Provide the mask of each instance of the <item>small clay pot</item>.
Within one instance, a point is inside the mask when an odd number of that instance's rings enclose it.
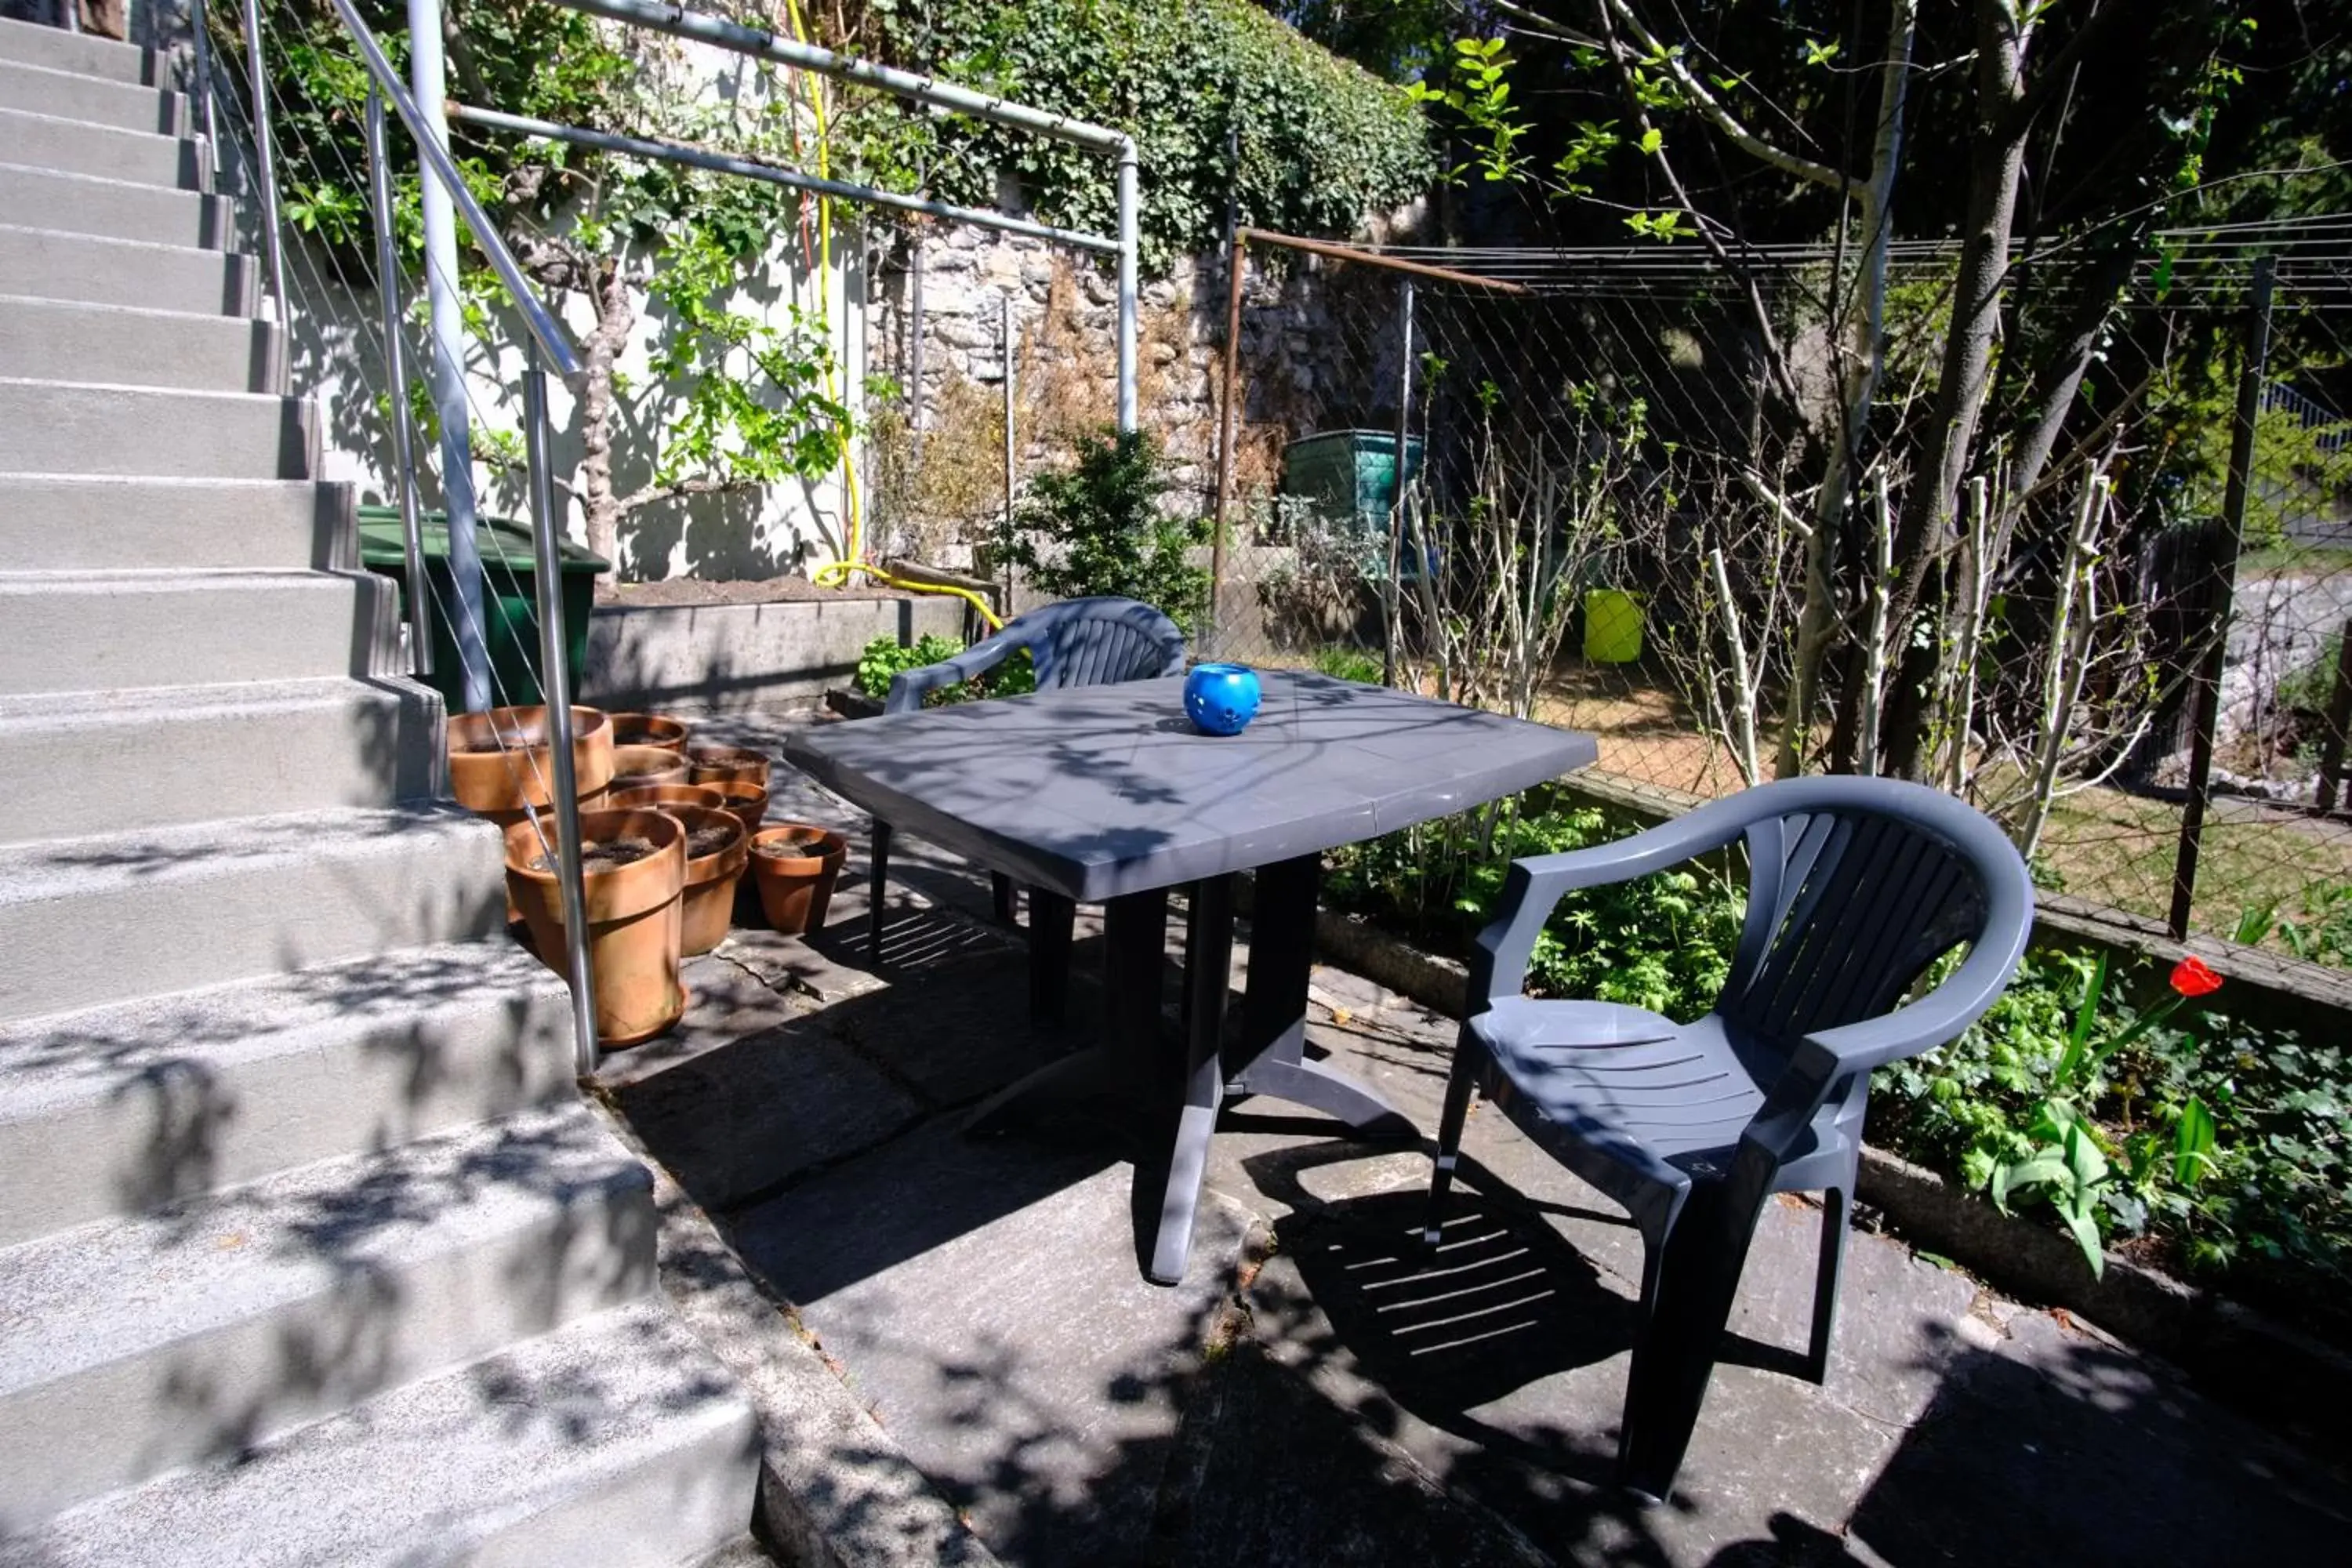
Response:
[[[660,747],[620,744],[613,747],[613,771],[609,783],[615,791],[669,784],[685,784],[689,782],[688,765],[682,753]]]
[[[782,934],[794,935],[823,928],[833,892],[845,860],[847,842],[841,834],[809,824],[782,824],[761,829],[751,837],[750,863],[761,906],[772,929]]]
[[[451,791],[459,805],[505,824],[520,819],[526,807],[545,807],[551,801],[552,763],[545,706],[522,706],[449,715],[446,730]],[[572,752],[578,799],[584,805],[606,788],[614,769],[614,732],[607,715],[593,708],[575,706],[571,710],[573,731]]]
[[[611,713],[614,745],[656,747],[684,756],[689,727],[684,721],[664,715],[636,712]]]
[[[737,816],[743,824],[748,833],[756,835],[762,828],[770,794],[764,785],[740,781],[717,781],[695,786],[717,791],[724,799],[723,808]]]
[[[728,805],[726,797],[714,788],[688,784],[668,784],[655,785],[640,785],[619,791],[608,792],[607,805],[615,809],[644,807],[665,810],[680,805],[725,810]]]
[[[595,1016],[600,1040],[608,1047],[631,1046],[667,1031],[683,1014],[688,998],[679,980],[686,829],[677,818],[661,811],[638,808],[581,813],[583,840],[590,844],[628,837],[645,838],[656,852],[625,865],[583,873],[583,889]],[[538,955],[559,973],[568,973],[562,892],[555,871],[538,865],[546,855],[538,826],[527,821],[509,826],[504,834],[509,895],[520,908]]]
[[[714,746],[695,746],[688,751],[690,780],[698,784],[725,782],[753,783],[765,789],[769,784],[772,760],[766,754],[751,749]]]
[[[730,834],[723,847],[687,860],[684,877],[682,908],[682,954],[692,957],[710,951],[725,939],[731,925],[738,884],[746,868],[750,836],[731,813],[713,807],[677,805],[661,808],[677,819],[689,836],[711,825],[724,825]]]

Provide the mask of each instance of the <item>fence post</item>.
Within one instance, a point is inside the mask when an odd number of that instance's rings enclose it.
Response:
[[[2317,808],[2323,813],[2334,812],[2344,767],[2347,729],[2352,729],[2352,620],[2347,621],[2340,634],[2336,674],[2326,718],[2326,730],[2323,739],[2316,798]]]
[[[1402,568],[1400,543],[1405,524],[1407,450],[1412,388],[1412,343],[1415,305],[1415,280],[1410,273],[1402,277],[1399,303],[1400,353],[1398,403],[1393,455],[1392,506],[1386,543],[1386,570],[1383,581],[1383,686],[1396,686],[1400,582]]]
[[[1237,436],[1238,360],[1241,343],[1241,323],[1246,266],[1246,240],[1236,229],[1230,242],[1225,347],[1220,408],[1220,438],[1211,547],[1211,590],[1202,652],[1212,659],[1222,656],[1219,614],[1223,584],[1225,544],[1234,468],[1234,445]]]
[[[2269,344],[2274,259],[2266,256],[2255,259],[2245,353],[2239,387],[2223,507],[2223,529],[2227,545],[2221,573],[2212,592],[2211,639],[2195,680],[2190,770],[2176,860],[2168,927],[2174,941],[2184,940],[2189,932],[2203,826],[2209,800],[2221,681],[2225,667],[2237,562],[2242,551],[2244,514],[2249,494],[2256,427]]]

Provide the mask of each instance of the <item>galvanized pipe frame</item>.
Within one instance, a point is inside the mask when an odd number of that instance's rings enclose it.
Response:
[[[747,57],[761,58],[984,121],[1046,136],[1118,160],[1117,426],[1123,434],[1136,429],[1139,312],[1139,183],[1137,144],[1128,133],[931,78],[843,55],[763,29],[708,16],[652,0],[554,0],[568,8],[621,24],[646,28]]]
[[[452,101],[447,107],[451,120],[495,130],[629,156],[690,166],[852,201],[910,211],[1102,253],[1118,253],[1118,240],[1087,232],[1064,229],[983,209],[974,209],[814,175],[761,160],[681,142],[640,138],[558,123]]]

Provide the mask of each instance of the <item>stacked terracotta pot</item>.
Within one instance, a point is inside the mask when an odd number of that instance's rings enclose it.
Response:
[[[670,716],[573,708],[572,712],[588,945],[599,1036],[610,1047],[637,1044],[674,1026],[690,999],[680,979],[681,959],[708,952],[727,936],[746,868],[752,870],[761,909],[776,930],[793,935],[820,927],[846,854],[839,834],[803,824],[763,827],[771,763],[764,754],[737,747],[688,747],[689,725]],[[509,708],[452,717],[448,727],[452,789],[459,803],[500,823],[504,829],[509,912],[542,960],[562,973],[567,963],[545,708]]]

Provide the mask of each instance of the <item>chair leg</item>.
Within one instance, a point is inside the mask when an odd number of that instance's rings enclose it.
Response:
[[[885,900],[888,858],[892,832],[890,825],[876,817],[871,829],[868,931],[869,959],[878,965],[882,957],[885,921]]]
[[[1465,1029],[1458,1041],[1448,1079],[1437,1137],[1436,1155],[1423,1231],[1423,1244],[1433,1247],[1441,1240],[1444,1205],[1450,1191],[1471,1100],[1475,1088],[1483,1048]]]
[[[1810,1344],[1806,1364],[1807,1377],[1817,1384],[1825,1384],[1850,1222],[1851,1199],[1846,1188],[1830,1187],[1822,1194],[1822,1227]]]

